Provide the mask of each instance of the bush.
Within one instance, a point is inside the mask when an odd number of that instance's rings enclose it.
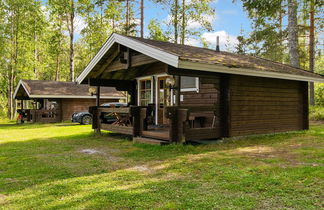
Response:
[[[324,120],[324,106],[310,106],[309,109],[309,116],[310,120]]]
[[[322,84],[315,84],[315,104],[318,106],[324,107],[324,83]]]

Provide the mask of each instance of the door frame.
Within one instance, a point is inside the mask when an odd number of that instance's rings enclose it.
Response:
[[[155,102],[154,100],[155,104],[155,124],[158,125],[158,116],[159,103],[158,105],[159,100],[158,95],[159,97],[159,78],[162,77],[172,76],[173,75],[165,74],[157,74],[159,75],[154,75],[155,87]],[[171,105],[173,105],[174,104],[173,99],[173,89],[171,89],[171,94],[170,92],[171,98]]]
[[[140,95],[139,97],[140,91],[140,81],[143,80],[151,80],[152,84],[151,93],[151,103],[155,103],[155,114],[154,112],[155,117],[154,121],[155,125],[158,125],[158,97],[157,97],[159,93],[159,83],[158,85],[159,79],[158,81],[159,77],[173,76],[165,73],[162,74],[156,74],[149,76],[140,77],[136,78],[137,82],[137,101],[137,105],[140,106]],[[174,105],[174,92],[172,88],[171,91],[171,105]]]

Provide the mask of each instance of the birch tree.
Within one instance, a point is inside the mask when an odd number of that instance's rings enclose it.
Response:
[[[75,20],[77,13],[77,8],[75,0],[49,0],[48,3],[50,7],[50,10],[53,15],[59,16],[59,18],[65,21],[65,23],[66,29],[69,35],[69,63],[70,81],[74,82],[75,78],[74,65],[74,53],[75,55],[74,48],[75,24]]]

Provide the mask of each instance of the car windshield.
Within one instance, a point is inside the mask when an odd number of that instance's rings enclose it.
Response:
[[[115,107],[123,107],[128,105],[124,103],[104,103],[106,104],[102,104],[101,106],[110,107],[114,106]]]

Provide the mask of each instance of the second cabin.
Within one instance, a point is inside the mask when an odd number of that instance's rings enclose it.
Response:
[[[89,106],[96,106],[96,96],[90,94],[88,85],[80,85],[74,82],[51,81],[47,80],[20,80],[14,93],[14,97],[17,101],[18,112],[23,114],[23,121],[29,122],[46,123],[53,123],[65,121],[70,121],[73,113],[77,112],[88,111]],[[116,89],[111,87],[106,87],[101,90],[102,103],[125,101],[126,97],[122,92],[116,91]]]

